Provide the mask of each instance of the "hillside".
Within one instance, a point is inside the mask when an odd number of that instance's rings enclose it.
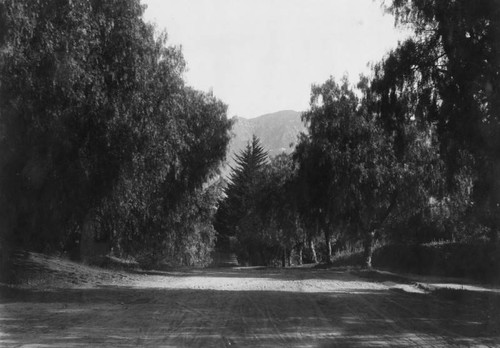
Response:
[[[290,153],[296,144],[299,133],[306,130],[301,120],[301,113],[290,110],[286,110],[267,114],[251,119],[247,119],[235,116],[233,119],[234,123],[232,130],[232,138],[228,150],[226,165],[222,172],[225,177],[230,171],[229,166],[234,166],[234,155],[240,152],[247,144],[254,134],[260,139],[263,146],[269,153],[270,158],[282,152]]]

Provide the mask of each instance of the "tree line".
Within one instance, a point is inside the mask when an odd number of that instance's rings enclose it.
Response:
[[[365,265],[371,266],[374,243],[421,243],[441,240],[448,241],[497,243],[500,224],[500,68],[499,53],[500,7],[497,1],[394,1],[385,9],[395,16],[396,24],[412,31],[413,35],[401,43],[380,62],[374,65],[372,76],[360,78],[354,85],[345,77],[339,81],[331,78],[311,90],[310,108],[302,116],[308,131],[301,135],[295,150],[291,155],[281,155],[266,162],[257,138],[240,154],[218,214],[219,228],[226,250],[237,252],[242,260],[249,263],[265,264],[281,258],[283,266],[291,256],[290,251],[295,249],[299,263],[305,257],[316,262],[314,240],[323,239],[322,259],[330,263],[333,250],[344,250],[350,245],[362,247]],[[254,164],[254,157],[260,158],[259,166]],[[307,246],[311,255],[303,256]]]
[[[213,248],[237,253],[241,261],[251,264],[289,263],[293,253],[300,260],[331,260],[333,253],[353,245],[363,247],[365,263],[370,266],[374,244],[389,242],[418,243],[436,240],[483,241],[497,244],[500,225],[500,46],[500,7],[497,0],[459,1],[392,1],[385,9],[394,15],[397,25],[411,31],[413,35],[399,44],[358,81],[331,78],[311,90],[310,108],[301,116],[308,132],[300,135],[294,153],[269,158],[256,137],[236,158],[236,165],[226,184],[217,178],[230,138],[231,121],[226,118],[227,106],[211,94],[200,92],[186,85],[182,77],[185,65],[180,48],[168,46],[166,33],[158,34],[142,17],[144,9],[139,0],[33,0],[1,0],[0,13],[0,243],[4,246],[79,253],[83,234],[90,229],[94,239],[108,241],[116,254],[133,256],[151,265],[166,259],[177,264],[208,264]]]

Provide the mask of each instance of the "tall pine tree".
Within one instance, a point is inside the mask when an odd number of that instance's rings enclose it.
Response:
[[[225,199],[221,202],[217,215],[217,220],[216,227],[219,233],[218,247],[222,249],[226,249],[230,248],[228,241],[230,237],[236,237],[240,245],[251,243],[252,237],[258,229],[255,212],[262,175],[263,168],[267,161],[268,154],[263,148],[258,137],[254,135],[252,139],[247,145],[245,149],[235,156],[236,164],[232,171],[229,178],[229,182],[225,190]]]

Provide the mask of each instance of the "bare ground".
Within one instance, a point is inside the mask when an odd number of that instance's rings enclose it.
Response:
[[[164,347],[280,347],[383,346],[500,346],[500,290],[477,285],[450,283],[445,279],[411,279],[384,272],[341,269],[216,269],[129,273],[97,269],[31,253],[28,264],[32,273],[20,284],[14,286],[3,284],[0,288],[0,347],[122,347],[141,346]]]

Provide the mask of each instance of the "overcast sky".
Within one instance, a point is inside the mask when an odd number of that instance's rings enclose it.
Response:
[[[181,45],[188,69],[185,76],[187,84],[204,91],[213,90],[214,94],[229,106],[228,117],[236,115],[249,118],[285,109],[303,111],[308,108],[311,83],[322,83],[331,75],[339,79],[346,72],[352,80],[357,80],[359,73],[369,73],[368,63],[380,60],[389,49],[395,47],[402,34],[395,29],[393,17],[383,13],[379,1],[366,0],[144,0],[147,7],[145,14],[146,20],[156,23],[159,30],[167,29],[170,44]]]

